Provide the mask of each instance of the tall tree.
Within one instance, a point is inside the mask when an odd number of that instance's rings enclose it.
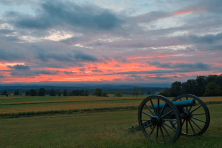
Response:
[[[165,88],[158,94],[166,97],[171,97],[171,94],[170,89],[166,88]]]
[[[46,90],[44,88],[40,88],[38,92],[38,96],[45,96]]]
[[[134,97],[135,94],[137,96],[141,94],[141,92],[140,88],[136,87],[134,87],[132,91]]]
[[[120,97],[122,97],[122,93],[118,92],[115,92],[115,96]]]
[[[67,96],[68,94],[66,88],[63,93],[63,96]]]
[[[218,86],[215,82],[211,82],[207,84],[206,90],[204,95],[207,96],[215,96],[222,95],[222,92],[220,86]]]
[[[50,94],[50,96],[55,96],[56,95],[54,89],[51,89]]]
[[[61,92],[59,90],[58,92],[58,96],[61,96]]]
[[[96,88],[94,91],[93,95],[97,96],[101,96],[102,94],[102,90],[100,88]]]
[[[37,90],[33,89],[29,89],[31,90],[28,92],[30,92],[30,96],[37,96]]]
[[[7,91],[6,90],[0,95],[7,95]]]
[[[19,95],[19,93],[18,88],[16,91],[15,89],[14,95]]]
[[[175,97],[176,96],[180,95],[182,92],[182,86],[181,82],[177,81],[171,84],[170,93],[171,91],[171,96]]]
[[[30,95],[30,91],[28,90],[25,92],[25,96],[29,96]]]
[[[196,85],[197,89],[195,90],[196,94],[195,95],[199,96],[203,96],[205,92],[206,84],[207,86],[206,77],[204,76],[197,76],[196,81]]]

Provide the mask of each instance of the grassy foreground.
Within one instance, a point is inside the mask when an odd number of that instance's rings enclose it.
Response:
[[[164,145],[156,143],[146,139],[142,133],[143,132],[128,133],[123,130],[137,124],[137,110],[128,111],[110,112],[89,113],[65,115],[47,116],[24,118],[0,119],[0,141],[1,147],[40,147],[114,147],[112,148],[135,147],[165,147],[186,148],[201,147],[199,148],[208,147],[222,147],[221,135],[222,133],[222,104],[208,105],[211,116],[211,122],[209,128],[203,135],[195,137],[180,136],[180,137],[176,143],[169,145]]]

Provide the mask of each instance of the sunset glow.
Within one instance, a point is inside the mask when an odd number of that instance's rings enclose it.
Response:
[[[187,1],[182,2],[178,1],[171,3],[167,1],[134,1],[130,0],[121,2],[115,0],[111,2],[107,0],[103,2],[91,0],[90,1],[78,2],[72,0],[58,1],[41,1],[31,0],[27,2],[20,0],[16,1],[0,1],[0,84],[21,83],[52,83],[54,84],[66,82],[71,83],[89,83],[93,82],[104,83],[171,83],[175,81],[183,81],[196,78],[197,75],[222,74],[222,45],[221,18],[217,17],[222,13],[222,9],[215,6],[222,6],[222,1],[199,1],[195,2]]]

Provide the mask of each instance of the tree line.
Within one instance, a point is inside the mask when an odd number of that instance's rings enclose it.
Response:
[[[197,76],[196,79],[190,79],[185,82],[176,81],[171,84],[171,88],[164,88],[159,94],[168,97],[175,97],[182,94],[193,94],[197,96],[221,96],[222,94],[222,74],[220,75],[215,75],[201,76]]]
[[[33,89],[27,90],[25,93],[26,96],[45,96],[47,94],[50,96],[57,96],[55,95],[62,96],[60,95],[67,96],[88,96],[89,94],[90,93],[86,90],[82,90],[82,89],[80,90],[76,89],[78,90],[73,90],[69,91],[69,94],[68,92],[65,88],[62,93],[60,90],[56,90],[52,89],[51,90],[47,90],[43,88],[38,89],[40,90]]]

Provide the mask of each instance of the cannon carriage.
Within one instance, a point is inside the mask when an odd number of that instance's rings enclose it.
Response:
[[[138,114],[138,118],[139,126],[130,129],[135,131],[141,130],[146,137],[154,141],[161,143],[169,143],[176,142],[180,135],[193,136],[198,136],[203,134],[207,129],[209,125],[210,121],[210,116],[209,111],[205,103],[200,99],[196,96],[189,94],[185,94],[176,97],[171,101],[165,97],[160,95],[154,95],[150,96],[143,100],[139,107]]]

